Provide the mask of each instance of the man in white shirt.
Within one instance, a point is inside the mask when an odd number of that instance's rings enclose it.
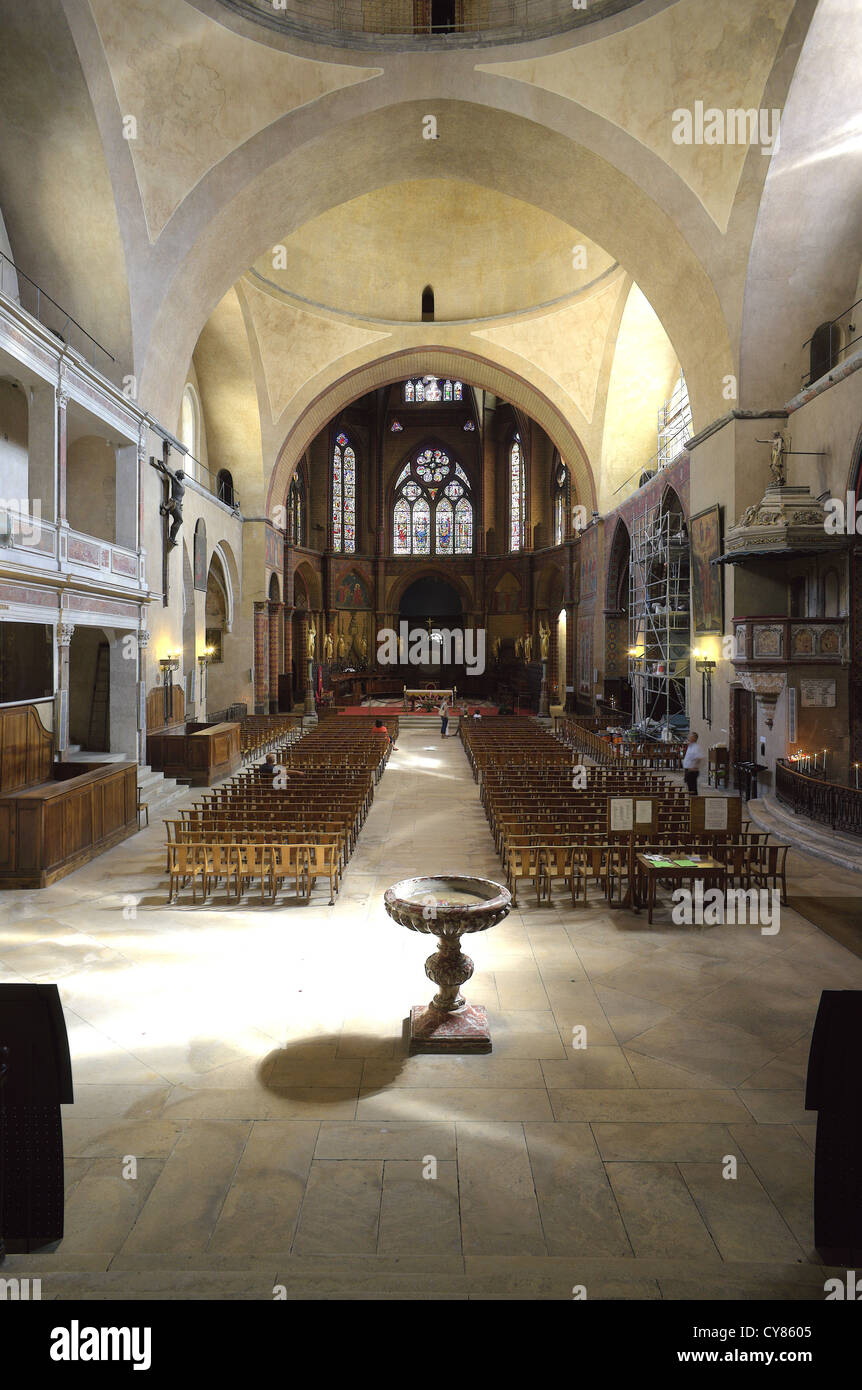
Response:
[[[694,732],[689,732],[686,751],[683,760],[684,781],[690,795],[697,795],[698,789],[698,773],[702,768],[705,761],[704,752],[698,742],[698,735]]]

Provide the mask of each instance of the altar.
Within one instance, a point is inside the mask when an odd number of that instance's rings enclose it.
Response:
[[[403,706],[405,710],[412,707],[412,701],[419,700],[428,701],[434,704],[439,704],[445,697],[450,704],[454,703],[457,688],[437,688],[433,687],[414,689],[409,689],[405,686],[403,692]]]

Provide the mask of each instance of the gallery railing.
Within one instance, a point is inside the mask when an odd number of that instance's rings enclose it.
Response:
[[[21,307],[55,336],[77,351],[99,371],[110,379],[117,373],[117,363],[113,355],[89,333],[64,309],[6,255],[0,251],[0,291],[19,302]]]
[[[821,778],[798,772],[784,760],[779,760],[776,766],[775,787],[776,799],[796,814],[826,825],[835,830],[862,836],[862,789],[828,782]]]

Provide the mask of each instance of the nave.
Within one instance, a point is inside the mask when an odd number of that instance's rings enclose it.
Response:
[[[266,907],[253,892],[236,908],[216,895],[208,905],[166,904],[163,827],[157,823],[46,890],[0,894],[0,981],[57,980],[66,1013],[75,1071],[75,1105],[63,1109],[67,1179],[66,1236],[43,1265],[43,1297],[266,1297],[276,1281],[294,1298],[568,1298],[574,1283],[586,1282],[591,1298],[817,1298],[827,1273],[814,1252],[811,1206],[815,1117],[801,1108],[811,1023],[823,988],[862,988],[862,962],[788,907],[776,938],[742,927],[681,927],[614,909],[595,894],[573,908],[563,893],[539,908],[527,884],[506,921],[466,944],[477,968],[464,994],[488,1007],[494,1047],[491,1056],[404,1056],[401,1031],[408,1008],[431,994],[422,966],[431,942],[397,927],[382,910],[384,889],[408,873],[460,872],[502,879],[501,868],[461,741],[404,722],[332,908],[319,890],[308,905]],[[841,890],[841,875],[795,853],[790,860],[790,889],[814,898]],[[736,1184],[722,1182],[720,1161],[730,1153],[740,1160]],[[31,1270],[33,1256],[9,1255],[3,1273]],[[121,1159],[137,1155],[137,1181],[124,1181]],[[587,1027],[587,1050],[570,1046],[575,1026]]]

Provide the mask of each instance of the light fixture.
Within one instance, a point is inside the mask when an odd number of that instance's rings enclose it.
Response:
[[[702,717],[711,729],[712,720],[712,673],[716,668],[717,662],[707,657],[706,652],[696,648],[692,650],[692,655],[695,660],[696,669],[702,674]]]
[[[163,721],[165,726],[170,725],[173,715],[173,701],[172,697],[173,685],[173,672],[179,668],[180,662],[180,653],[169,651],[165,656],[160,658],[158,663],[162,673],[163,687]]]

